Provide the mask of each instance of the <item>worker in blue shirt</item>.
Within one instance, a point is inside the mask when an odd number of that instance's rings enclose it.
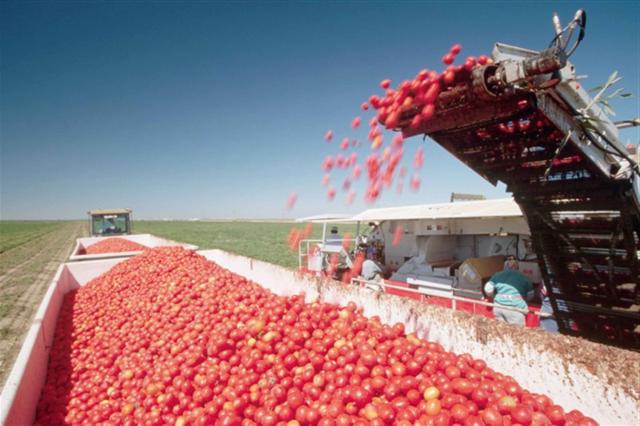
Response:
[[[504,270],[496,273],[491,278],[484,286],[485,293],[490,297],[494,297],[494,303],[505,307],[526,310],[528,309],[527,301],[533,297],[533,287],[529,279],[519,271],[518,261],[512,255],[504,262]],[[515,325],[524,326],[526,317],[524,313],[516,310],[508,309],[503,309],[498,306],[494,308],[494,314],[497,319]]]

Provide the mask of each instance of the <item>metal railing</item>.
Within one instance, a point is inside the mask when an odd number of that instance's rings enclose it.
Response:
[[[305,268],[308,263],[303,260],[308,259],[310,251],[311,244],[327,244],[336,246],[348,243],[350,245],[357,240],[354,238],[341,238],[339,239],[328,239],[324,240],[320,239],[309,239],[301,240],[298,245],[298,251],[299,269]]]
[[[540,312],[527,309],[521,309],[476,299],[466,298],[453,295],[453,290],[449,291],[444,285],[434,284],[432,287],[424,283],[415,282],[407,283],[412,287],[406,287],[398,286],[383,280],[378,281],[366,280],[362,278],[352,278],[350,283],[364,288],[366,285],[381,287],[383,291],[389,289],[417,294],[425,298],[433,297],[437,297],[450,300],[454,311],[458,309],[458,302],[473,304],[473,313],[476,313],[476,307],[481,306],[495,308],[523,313],[524,315],[531,314],[544,318],[548,318],[553,317],[553,314]],[[304,259],[308,259],[310,252],[311,244],[328,244],[332,243],[337,246],[338,241],[342,245],[345,241],[351,244],[355,239],[351,238],[349,239],[328,239],[323,241],[322,239],[307,239],[299,241],[298,253],[299,269],[306,268],[308,261],[304,263]]]
[[[442,289],[436,288],[420,283],[412,283],[411,286],[423,288],[422,292],[415,288],[398,286],[383,280],[378,281],[366,280],[362,278],[352,278],[351,283],[360,287],[371,286],[381,287],[383,291],[389,289],[402,291],[417,294],[424,297],[437,297],[447,299],[452,301],[452,309],[457,311],[457,302],[469,303],[473,305],[473,313],[476,313],[475,306],[482,306],[518,312],[525,314],[532,314],[544,318],[549,318],[553,316],[552,314],[535,311],[527,309],[521,309],[485,301],[460,297],[456,296],[451,293],[443,292]]]

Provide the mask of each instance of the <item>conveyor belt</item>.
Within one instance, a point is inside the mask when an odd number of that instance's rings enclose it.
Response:
[[[475,95],[473,84],[469,80],[445,91],[438,98],[435,117],[420,129],[411,129],[408,124],[413,113],[406,111],[400,126],[405,137],[426,134],[475,171],[494,184],[500,181],[505,183],[526,216],[542,273],[562,332],[633,349],[640,349],[640,269],[638,257],[640,250],[640,210],[633,194],[632,179],[614,179],[602,172],[602,165],[597,165],[582,148],[555,124],[557,117],[546,116],[541,103],[553,102],[548,95],[530,92],[516,92],[509,96],[492,98]],[[459,102],[452,101],[451,96],[457,97]]]

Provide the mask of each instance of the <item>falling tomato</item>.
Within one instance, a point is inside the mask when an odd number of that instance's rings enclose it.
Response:
[[[294,207],[298,197],[298,195],[296,192],[292,192],[289,196],[287,200],[286,207],[287,209],[291,209]]]
[[[335,188],[329,188],[327,192],[327,197],[329,201],[331,201],[335,198],[336,192]]]
[[[393,236],[392,245],[395,246],[399,245],[402,239],[404,233],[404,229],[403,225],[399,224],[397,224],[395,228]]]

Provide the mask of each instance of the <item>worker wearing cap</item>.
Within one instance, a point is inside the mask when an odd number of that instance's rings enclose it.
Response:
[[[328,245],[342,245],[342,238],[338,233],[338,227],[334,225],[331,229],[331,234],[328,241],[327,242]]]
[[[504,262],[504,270],[494,274],[484,287],[485,294],[490,297],[494,296],[494,303],[506,307],[524,310],[528,309],[527,300],[531,299],[533,295],[533,287],[529,279],[519,271],[519,266],[517,261],[512,255]],[[525,326],[525,314],[515,310],[501,308],[497,305],[494,309],[494,314],[496,318],[507,323],[521,326]]]

